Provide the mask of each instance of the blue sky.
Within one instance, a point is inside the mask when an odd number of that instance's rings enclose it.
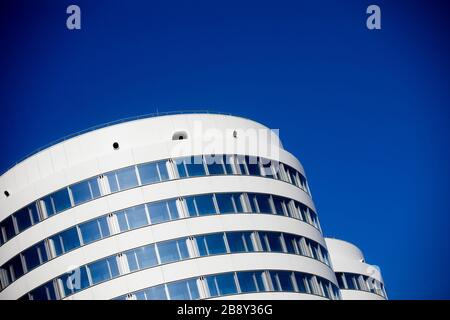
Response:
[[[34,149],[63,136],[94,125],[126,117],[160,111],[203,109],[226,112],[251,118],[279,131],[285,147],[303,162],[321,221],[326,235],[345,239],[356,244],[364,251],[367,261],[381,266],[389,297],[396,299],[450,299],[449,208],[449,89],[450,77],[448,5],[439,2],[415,1],[196,1],[19,1],[1,1],[0,8],[0,149],[0,169],[4,169]],[[70,31],[65,28],[66,8],[71,3],[79,4],[82,12],[82,30]],[[370,31],[365,27],[367,5],[374,3],[382,8],[382,30]]]

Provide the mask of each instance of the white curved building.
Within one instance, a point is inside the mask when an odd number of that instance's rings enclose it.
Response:
[[[325,240],[333,267],[336,275],[343,300],[385,300],[387,297],[384,287],[384,283],[379,268],[373,265],[367,264],[361,250],[351,243],[339,239],[326,238]]]
[[[85,132],[51,145],[19,162],[0,177],[0,299],[58,300],[63,299],[338,299],[342,297],[331,264],[302,166],[298,160],[283,148],[276,134],[260,124],[247,119],[227,115],[194,113],[147,117],[109,125]]]

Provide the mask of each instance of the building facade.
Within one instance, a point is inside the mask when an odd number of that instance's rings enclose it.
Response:
[[[324,238],[302,165],[293,155],[284,149],[277,135],[263,125],[247,119],[227,115],[194,113],[148,117],[106,126],[77,135],[54,144],[30,156],[7,171],[0,178],[0,299],[58,300],[63,299],[299,299],[385,298],[384,290],[371,294],[371,287],[353,286],[345,281],[347,274],[370,275],[359,260],[363,259],[361,252],[346,243]],[[379,274],[376,285],[383,284]]]

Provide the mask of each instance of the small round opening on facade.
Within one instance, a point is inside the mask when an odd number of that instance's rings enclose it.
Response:
[[[4,194],[6,197],[9,197],[10,193],[6,190],[5,189]]]
[[[118,142],[114,142],[113,145],[113,149],[115,150],[119,149],[119,143]]]
[[[188,138],[187,133],[184,131],[178,131],[180,132],[175,132],[172,137],[172,140],[183,140]]]
[[[237,138],[237,134],[238,135],[236,130],[234,130],[233,133],[233,137],[236,138]]]

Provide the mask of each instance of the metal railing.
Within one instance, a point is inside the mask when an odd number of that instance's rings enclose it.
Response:
[[[37,149],[21,158],[10,166],[1,172],[0,176],[18,164],[38,153],[57,144],[89,132],[110,126],[132,121],[149,118],[155,117],[172,115],[189,114],[211,114],[232,116],[232,113],[218,112],[206,110],[186,110],[184,111],[175,111],[159,112],[136,116],[121,119],[93,126],[71,134],[65,136],[47,144]]]

